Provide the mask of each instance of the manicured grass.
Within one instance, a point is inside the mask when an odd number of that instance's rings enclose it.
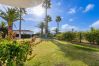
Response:
[[[53,40],[51,41],[44,41],[37,45],[38,46],[33,47],[34,49],[33,54],[36,55],[35,57],[30,59],[30,60],[25,63],[25,66],[99,66],[99,50],[98,48],[94,48],[87,46],[83,46],[69,43],[61,41]]]

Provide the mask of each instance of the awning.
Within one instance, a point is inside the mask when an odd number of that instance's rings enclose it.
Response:
[[[42,3],[44,1],[42,0],[0,0],[0,4],[9,5],[10,6],[22,8],[26,8],[36,6]]]

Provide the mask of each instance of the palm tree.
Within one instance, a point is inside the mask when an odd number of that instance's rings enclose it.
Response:
[[[5,22],[2,21],[0,24],[0,27],[3,28],[6,26]]]
[[[5,22],[1,22],[0,25],[0,30],[2,33],[2,38],[5,38],[8,32],[7,26],[6,26]]]
[[[0,13],[0,17],[4,19],[8,24],[8,34],[9,36],[10,32],[12,32],[12,30],[13,22],[17,21],[19,18],[20,14],[18,9],[16,8],[8,8],[6,11],[2,11],[1,9]]]
[[[46,25],[45,25],[45,33],[46,33],[46,38],[48,37],[48,23],[52,21],[52,19],[50,15],[47,15],[47,17],[45,18],[45,20],[44,20],[46,22]],[[47,22],[46,21],[47,21]]]
[[[42,5],[45,9],[45,19],[48,17],[48,9],[51,8],[51,0],[44,0],[43,5]],[[45,20],[45,37],[47,38],[48,32],[48,20]]]
[[[0,10],[0,17],[4,19],[8,24],[8,34],[10,37],[10,34],[12,31],[13,22],[20,20],[21,22],[21,18],[22,19],[20,15],[24,14],[23,13],[23,10],[19,11],[21,10],[18,8],[9,8],[5,11]],[[20,14],[20,12],[21,12],[21,13]]]
[[[24,14],[26,14],[26,12],[25,8],[20,8],[19,10],[20,16],[19,21],[20,19],[19,28],[19,37],[21,40],[21,29],[22,19],[23,21],[22,16]]]
[[[37,27],[41,29],[41,37],[43,37],[43,31],[45,26],[44,22],[41,22],[40,25],[39,23]]]
[[[58,33],[58,29],[56,28],[52,31],[55,31],[56,35]]]
[[[57,16],[56,19],[57,25],[57,29],[58,31],[56,32],[59,32],[59,24],[61,21],[62,20],[60,16]]]

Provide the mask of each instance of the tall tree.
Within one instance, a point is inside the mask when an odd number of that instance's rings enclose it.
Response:
[[[22,19],[23,21],[22,16],[24,14],[26,14],[26,12],[25,8],[20,8],[19,10],[20,14],[19,19],[20,20],[19,27],[19,37],[21,40],[21,31]]]
[[[44,33],[43,33],[45,25],[44,26],[44,22],[41,22],[40,25],[39,23],[37,27],[41,29],[41,37],[43,37]]]
[[[43,5],[43,6],[45,9],[45,20],[48,16],[48,9],[51,8],[51,0],[44,0]],[[47,39],[48,35],[48,20],[46,20],[45,23],[45,34],[46,32],[45,36]]]
[[[21,14],[22,16],[23,12],[22,10],[20,15],[20,9],[18,8],[7,8],[5,11],[1,10],[0,11],[0,17],[4,19],[8,24],[8,34],[10,37],[10,34],[12,31],[13,22],[20,20],[21,20],[20,17]]]
[[[47,25],[48,27],[48,23],[52,21],[52,19],[50,15],[47,15],[47,16],[44,21],[47,21]]]
[[[50,15],[46,15],[48,16],[44,19],[45,25],[45,38],[48,38],[48,26],[49,22],[53,21],[52,20],[51,16]]]
[[[56,28],[53,30],[55,33],[56,35],[58,33],[58,29]]]
[[[9,35],[11,31],[12,33],[12,30],[13,22],[17,21],[19,18],[20,14],[18,9],[16,8],[9,8],[5,11],[0,10],[0,17],[4,19],[8,24],[8,35]]]
[[[95,44],[95,37],[96,29],[94,27],[91,27],[90,31],[91,29],[91,32],[92,36],[91,34],[92,39],[92,43]]]
[[[46,22],[45,29],[47,33],[46,33],[47,34],[46,37],[48,37],[48,32],[49,32],[48,26],[49,22],[51,22],[52,21],[52,19],[50,15],[47,15],[47,17],[45,18],[45,20],[44,20]],[[47,21],[47,22],[46,21]],[[47,28],[47,29],[46,29]]]
[[[62,20],[60,16],[57,16],[56,19],[57,25],[57,29],[58,31],[56,32],[59,32],[59,24],[61,21]]]

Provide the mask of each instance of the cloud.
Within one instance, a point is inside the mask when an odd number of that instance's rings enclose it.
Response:
[[[45,19],[43,17],[39,17],[32,15],[29,14],[25,16],[24,15],[23,19],[28,22],[31,21],[32,22],[39,23],[43,21]]]
[[[52,31],[56,29],[58,27],[51,27],[50,31],[51,29]]]
[[[37,23],[39,23],[43,21],[43,19],[34,17],[29,18],[28,16],[28,18],[24,18],[25,21],[29,21]]]
[[[34,21],[33,18],[24,18],[24,20],[29,21]]]
[[[99,20],[98,20],[91,25],[89,27],[99,28]]]
[[[41,32],[40,31],[40,29],[38,28],[34,28],[33,30],[34,34]]]
[[[61,26],[61,31],[63,32],[67,31],[71,31],[73,29],[76,31],[80,30],[78,28],[78,27],[72,25],[66,24],[65,24]]]
[[[45,9],[41,6],[43,5],[41,4],[35,7],[29,8],[26,9],[26,10],[28,14],[31,14],[37,16],[41,16],[45,13]]]
[[[76,8],[70,8],[68,12],[70,14],[75,14],[76,12]]]
[[[57,27],[51,27],[50,30],[51,33],[55,33],[55,31]]]
[[[93,9],[95,5],[93,4],[88,4],[83,12],[85,12],[85,13]]]

